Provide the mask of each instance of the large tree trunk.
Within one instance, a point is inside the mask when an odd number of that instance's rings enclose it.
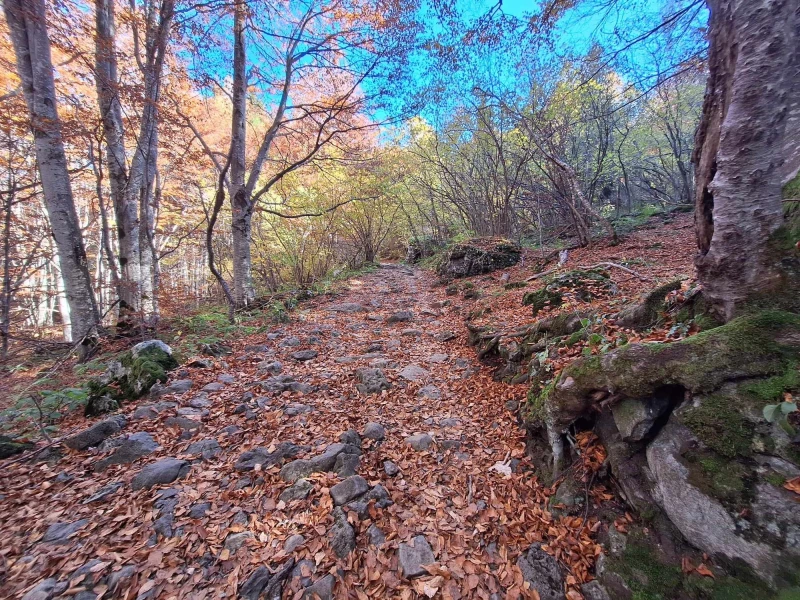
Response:
[[[115,37],[114,0],[95,0],[96,16],[95,71],[96,87],[105,140],[109,179],[119,242],[118,257],[121,272],[119,289],[120,311],[120,325],[126,324],[140,309],[140,254],[138,204],[132,196],[126,193],[128,185],[128,174],[124,143],[124,128],[119,94]]]
[[[234,283],[234,298],[237,305],[247,305],[255,296],[252,279],[252,268],[250,242],[251,234],[252,201],[250,193],[245,184],[246,110],[246,49],[244,37],[245,19],[245,4],[239,0],[234,7],[234,62],[233,69],[232,102],[231,158],[230,167],[230,196],[232,208],[233,263]]]
[[[35,144],[35,151],[47,210],[56,245],[71,318],[73,339],[80,339],[89,334],[99,323],[99,315],[92,288],[80,226],[73,199],[57,107],[50,45],[46,24],[45,0],[6,0],[3,5],[16,55],[17,72],[21,80],[28,108]]]
[[[788,108],[795,85],[793,74],[797,53],[798,0],[707,0],[711,11],[710,31],[709,76],[701,125],[698,131],[695,157],[696,175],[697,232],[700,255],[697,260],[698,273],[707,299],[715,313],[726,322],[739,314],[750,301],[775,291],[786,284],[772,238],[784,223],[781,196],[783,153]]]

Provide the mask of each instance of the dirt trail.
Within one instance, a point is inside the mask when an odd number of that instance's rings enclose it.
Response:
[[[444,292],[427,273],[387,264],[374,273],[351,280],[343,294],[301,305],[289,324],[239,342],[232,353],[209,368],[182,368],[172,378],[193,381],[189,391],[144,400],[123,410],[129,418],[120,435],[149,434],[159,448],[137,460],[95,472],[95,464],[116,450],[66,450],[58,461],[12,465],[0,475],[0,542],[4,571],[0,576],[1,597],[20,597],[35,585],[45,599],[57,592],[80,599],[100,597],[138,598],[234,598],[260,565],[274,572],[295,562],[284,583],[283,598],[302,598],[307,586],[324,598],[383,598],[397,597],[488,598],[535,597],[525,590],[517,559],[532,543],[541,542],[580,580],[585,579],[595,548],[586,525],[555,519],[546,511],[546,496],[524,460],[524,437],[512,408],[525,397],[526,387],[495,383],[467,344],[462,299],[446,306]],[[362,439],[361,458],[336,462],[342,478],[329,470],[309,474],[310,491],[304,499],[280,500],[291,484],[281,479],[281,466],[292,460],[319,457],[349,429],[362,434],[370,421],[385,427],[385,440]],[[189,462],[188,473],[175,481],[133,491],[142,468],[167,457]],[[354,542],[333,501],[330,489],[354,470],[373,489],[345,509]],[[410,549],[398,550],[417,536],[424,536],[436,559],[428,574],[408,579]],[[392,387],[376,394],[359,394],[355,373],[360,367],[379,368]],[[430,434],[433,444],[417,452],[406,440],[416,434]],[[75,533],[66,538],[53,530],[42,540],[52,523],[77,524]],[[270,467],[289,441],[301,448]],[[93,501],[92,496],[112,489],[106,497]],[[341,441],[355,444],[352,434]]]

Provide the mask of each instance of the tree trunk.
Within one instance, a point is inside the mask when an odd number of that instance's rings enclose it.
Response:
[[[250,242],[251,232],[252,200],[245,184],[246,166],[245,162],[246,134],[246,49],[244,35],[246,14],[244,2],[237,1],[234,8],[234,56],[232,94],[232,125],[231,134],[230,195],[232,210],[233,263],[234,285],[234,299],[238,306],[247,305],[255,296],[252,280],[252,268]]]
[[[784,223],[781,194],[781,174],[786,117],[795,82],[792,76],[797,55],[798,0],[707,0],[711,11],[710,31],[709,74],[701,124],[698,131],[695,156],[696,174],[697,235],[700,252],[697,265],[705,296],[716,315],[727,321],[741,313],[747,303],[786,286],[774,248],[774,235]]]
[[[138,203],[127,191],[129,181],[124,144],[124,130],[118,84],[114,12],[114,0],[95,0],[96,19],[95,68],[96,88],[105,141],[111,195],[116,221],[119,250],[120,278],[119,290],[120,308],[120,325],[124,327],[140,309],[140,255]]]
[[[50,45],[46,24],[45,0],[6,0],[3,5],[16,55],[17,71],[21,81],[29,113],[35,144],[35,151],[47,210],[56,245],[70,311],[73,337],[77,340],[88,334],[99,324],[99,315],[92,288],[80,226],[73,198],[57,109]]]

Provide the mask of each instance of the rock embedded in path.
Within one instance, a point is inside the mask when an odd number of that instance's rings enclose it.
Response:
[[[258,372],[268,373],[272,375],[279,375],[282,373],[283,367],[282,363],[278,361],[263,361],[257,365]]]
[[[220,391],[224,388],[224,384],[220,382],[213,382],[206,385],[202,388],[202,391],[207,392],[213,392]]]
[[[294,534],[287,539],[284,544],[284,550],[287,554],[291,553],[299,547],[305,543],[305,538],[300,534]]]
[[[112,482],[102,487],[96,492],[82,501],[82,504],[89,504],[93,502],[98,502],[105,499],[118,491],[123,486],[122,482]]]
[[[341,507],[336,507],[332,513],[334,521],[329,533],[330,545],[337,557],[344,558],[355,548],[355,532],[353,528],[349,523],[345,512]]]
[[[436,386],[432,385],[428,385],[420,389],[417,394],[420,397],[424,397],[430,399],[437,400],[441,398],[441,391]]]
[[[409,543],[401,543],[399,547],[399,563],[404,577],[408,579],[424,575],[428,573],[422,566],[435,563],[435,557],[429,544],[424,536],[418,535]]]
[[[80,432],[64,440],[64,445],[75,450],[84,450],[90,447],[97,446],[106,439],[120,431],[126,424],[126,419],[121,414],[116,416],[103,420]]]
[[[158,445],[149,433],[145,432],[137,432],[126,437],[118,447],[113,454],[95,463],[94,470],[99,472],[104,470],[111,465],[120,464],[129,464],[140,458],[153,452],[158,448]]]
[[[50,525],[41,540],[41,542],[59,544],[67,543],[69,538],[88,524],[88,519],[82,519],[71,523],[65,522],[58,522]]]
[[[331,312],[356,313],[357,312],[366,312],[370,309],[360,304],[356,303],[340,303],[342,304],[332,305],[326,309]]]
[[[309,495],[313,488],[313,484],[306,479],[300,478],[291,486],[282,492],[279,498],[279,500],[287,503],[296,500],[303,500]]]
[[[443,342],[451,341],[457,337],[456,334],[451,331],[444,331],[435,335],[434,338],[436,341]]]
[[[333,600],[333,591],[335,583],[335,579],[332,574],[327,574],[305,589],[302,600]]]
[[[190,444],[185,453],[194,456],[201,456],[204,460],[209,460],[219,455],[222,451],[220,444],[214,439],[207,439],[203,440],[199,440]]]
[[[308,350],[303,350],[292,353],[291,356],[293,359],[299,362],[303,362],[311,360],[318,356],[318,351],[311,349],[306,349]]]
[[[339,442],[345,444],[349,444],[361,448],[361,439],[357,431],[351,429],[344,432],[339,436]]]
[[[280,442],[272,453],[266,448],[260,447],[253,450],[247,451],[241,454],[234,467],[236,471],[246,471],[253,470],[257,464],[261,465],[262,469],[265,469],[275,465],[283,463],[286,459],[292,458],[303,452],[308,450],[308,446],[298,446],[290,442]]]
[[[586,600],[612,600],[608,593],[598,580],[594,580],[581,586],[581,591],[585,599]]]
[[[426,434],[417,434],[409,437],[405,439],[405,442],[411,446],[415,451],[423,451],[428,450],[434,441],[430,435]]]
[[[392,323],[407,322],[413,319],[413,311],[399,311],[387,317],[386,322],[388,323]]]
[[[369,486],[365,479],[358,475],[354,475],[335,485],[330,489],[330,493],[334,501],[334,504],[338,506],[345,504],[363,495],[369,491]]]
[[[290,337],[285,339],[278,345],[281,347],[288,347],[286,348],[294,347],[298,347],[303,343],[299,338],[295,336]]]
[[[564,596],[563,587],[563,573],[556,559],[542,550],[540,544],[534,544],[523,554],[519,557],[517,564],[524,578],[537,593],[542,600],[563,600]]]
[[[389,476],[392,477],[396,476],[400,471],[400,468],[393,462],[389,460],[385,460],[383,464],[385,473]]]
[[[412,364],[406,366],[398,373],[400,377],[409,381],[415,382],[425,377],[429,374],[428,371],[417,365]]]
[[[450,357],[446,354],[440,353],[436,353],[426,358],[427,362],[433,363],[437,364],[446,362]]]
[[[384,533],[378,526],[373,523],[367,530],[367,534],[369,539],[370,544],[376,547],[380,547],[386,542],[386,537]]]
[[[338,455],[333,470],[340,478],[347,478],[356,474],[361,464],[361,459],[360,455],[343,453]]]
[[[373,440],[378,441],[385,439],[386,432],[383,426],[379,423],[374,422],[370,422],[366,424],[364,429],[363,436],[364,438]]]
[[[363,367],[356,370],[355,374],[358,382],[356,385],[357,390],[363,395],[378,394],[383,390],[389,390],[393,385],[387,380],[382,370],[375,368],[369,368]]]
[[[166,458],[147,465],[132,479],[131,486],[132,490],[149,489],[155,485],[169,483],[185,476],[190,471],[190,464],[186,461],[173,458]]]
[[[48,578],[39,583],[22,597],[22,600],[50,600],[58,596],[63,592],[67,590],[69,586],[69,582],[63,582],[59,583],[57,579],[53,578]]]
[[[401,336],[408,337],[419,337],[422,335],[422,331],[417,329],[409,328],[410,329],[405,329],[401,331]]]

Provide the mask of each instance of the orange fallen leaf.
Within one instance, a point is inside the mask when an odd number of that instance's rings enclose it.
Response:
[[[715,577],[712,571],[703,563],[702,563],[696,568],[696,572],[701,575],[708,577],[714,578]]]

